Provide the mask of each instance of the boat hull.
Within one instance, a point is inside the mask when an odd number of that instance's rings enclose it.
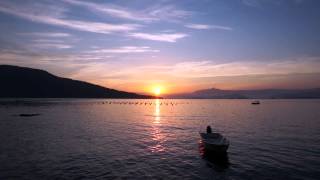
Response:
[[[221,134],[217,133],[209,133],[211,134],[204,133],[200,133],[201,139],[202,137],[202,142],[204,146],[205,151],[207,152],[222,153],[226,153],[228,149],[229,145],[229,141],[224,137]]]
[[[229,145],[217,145],[204,142],[204,147],[207,152],[210,152],[223,153],[227,152]]]

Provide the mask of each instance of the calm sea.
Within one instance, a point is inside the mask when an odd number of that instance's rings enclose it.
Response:
[[[0,179],[175,179],[315,179],[320,179],[320,100],[262,100],[260,105],[251,105],[251,100],[119,100],[53,99],[31,100],[0,100]],[[231,141],[227,156],[222,158],[204,156],[198,131],[204,130],[209,123],[215,131],[220,132]],[[20,117],[20,113],[39,113],[39,116],[27,117]]]

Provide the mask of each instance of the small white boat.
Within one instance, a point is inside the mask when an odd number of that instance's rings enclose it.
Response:
[[[229,141],[219,133],[200,133],[201,138],[204,145],[205,150],[207,151],[221,153],[226,153],[229,146]]]

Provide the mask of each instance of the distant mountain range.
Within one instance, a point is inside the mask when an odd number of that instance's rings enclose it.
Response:
[[[7,65],[0,65],[0,98],[8,97],[17,98],[155,98],[150,96],[141,95],[134,93],[125,92],[107,88],[89,83],[81,81],[64,78],[53,75],[45,71],[36,69],[15,66]]]
[[[314,98],[320,98],[320,88],[310,89],[300,89],[302,90],[294,89],[273,89],[251,90],[222,90],[213,88],[211,89],[199,90],[192,93],[178,94],[168,96],[165,98],[179,98],[202,99],[293,99]]]

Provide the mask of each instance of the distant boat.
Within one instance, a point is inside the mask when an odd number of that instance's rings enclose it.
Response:
[[[250,104],[256,105],[260,104],[260,101],[254,101]]]
[[[200,133],[200,135],[202,139],[204,146],[205,150],[209,152],[224,153],[226,153],[229,146],[229,141],[219,133]]]
[[[19,114],[19,116],[24,117],[30,117],[35,116],[39,116],[41,114],[33,113],[31,114]]]

